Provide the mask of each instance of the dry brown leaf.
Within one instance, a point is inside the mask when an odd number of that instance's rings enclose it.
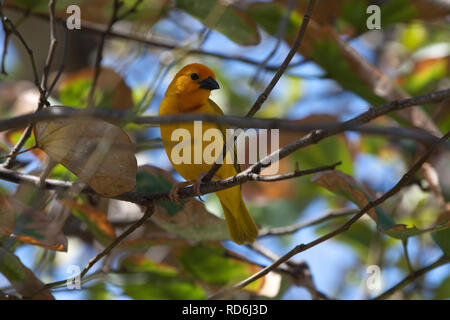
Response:
[[[78,176],[80,180],[87,184],[97,193],[106,197],[113,197],[126,192],[132,191],[136,185],[137,162],[134,153],[134,148],[128,135],[121,128],[102,120],[87,118],[76,119],[61,119],[53,121],[44,121],[36,124],[34,130],[37,146],[45,152],[54,160],[60,163]],[[57,107],[69,109],[68,107]]]
[[[321,186],[334,193],[343,195],[344,197],[358,205],[361,208],[365,207],[368,203],[368,196],[373,201],[376,197],[373,191],[365,187],[360,184],[352,177],[342,172],[337,170],[332,171],[322,172],[316,174],[311,180],[318,185]],[[374,209],[369,209],[368,215],[377,223],[377,215]]]
[[[0,236],[8,236],[13,232],[14,224],[14,212],[8,200],[5,196],[1,195],[0,196]]]

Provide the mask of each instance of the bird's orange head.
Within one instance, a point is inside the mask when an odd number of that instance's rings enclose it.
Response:
[[[206,66],[198,63],[194,63],[185,66],[178,72],[167,89],[165,96],[176,98],[178,107],[182,112],[186,111],[187,112],[200,106],[207,101],[210,95],[210,91],[216,89],[220,88],[216,80],[214,72]]]

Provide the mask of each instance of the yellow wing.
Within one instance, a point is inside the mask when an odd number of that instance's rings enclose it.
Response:
[[[213,100],[209,99],[208,100],[209,105],[213,108],[215,114],[224,115],[224,113],[222,110]],[[237,173],[241,172],[241,168],[238,162],[237,155],[236,145],[235,144],[234,153],[234,157],[233,162],[235,169]],[[219,124],[218,125],[218,126],[222,133],[224,141],[227,142],[225,141],[226,137],[226,132],[227,126]]]

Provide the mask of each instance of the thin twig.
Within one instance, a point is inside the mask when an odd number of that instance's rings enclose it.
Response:
[[[414,272],[385,292],[374,298],[374,300],[381,300],[389,298],[393,294],[397,291],[403,289],[403,288],[428,272],[438,267],[446,264],[450,262],[450,256],[443,256],[433,263]]]
[[[280,181],[311,174],[325,171],[330,170],[334,170],[336,166],[337,166],[343,163],[339,161],[331,165],[319,167],[311,169],[303,170],[297,170],[293,172],[289,173],[274,175],[269,176],[252,173],[249,174],[251,180],[255,181],[266,182],[271,182]]]
[[[137,221],[128,228],[119,236],[113,241],[103,250],[93,258],[89,262],[79,275],[81,280],[93,266],[104,257],[110,253],[114,248],[128,236],[147,221],[154,213],[154,205],[150,204],[147,208],[143,216]],[[63,281],[58,281],[46,284],[43,289],[47,289],[59,286],[67,283],[67,280],[61,280]]]

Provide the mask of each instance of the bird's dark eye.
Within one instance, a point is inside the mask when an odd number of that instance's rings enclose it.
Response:
[[[192,73],[190,76],[192,80],[198,80],[199,79],[199,75],[196,73]]]

